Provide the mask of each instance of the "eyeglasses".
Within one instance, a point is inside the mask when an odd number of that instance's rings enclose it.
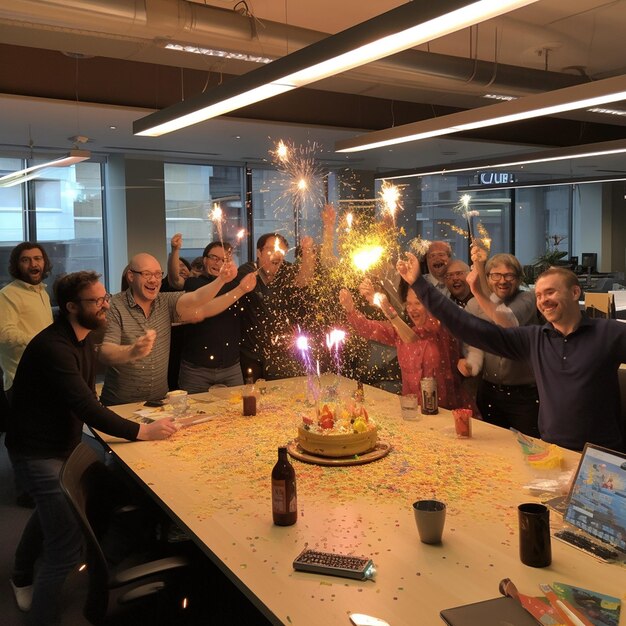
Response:
[[[224,263],[226,260],[226,259],[213,254],[208,254],[207,257],[210,260],[214,262],[220,262]]]
[[[506,273],[504,274],[496,272],[488,273],[488,277],[492,280],[496,282],[503,279],[508,282],[516,280],[519,276],[515,273]]]
[[[154,278],[161,281],[164,275],[163,271],[157,271],[153,272],[145,270],[141,271],[130,269],[131,272],[137,274],[141,275],[145,280],[149,280],[150,278]]]
[[[78,299],[77,301],[82,302],[86,302],[95,303],[96,307],[100,307],[106,302],[108,303],[111,299],[112,295],[108,293],[104,295],[104,296],[96,298],[84,299]]]
[[[456,271],[454,272],[450,272],[445,274],[444,278],[447,279],[454,279],[466,277],[467,273],[466,271]]]

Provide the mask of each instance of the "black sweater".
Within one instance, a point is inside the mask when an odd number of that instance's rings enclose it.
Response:
[[[122,418],[102,405],[97,399],[94,388],[96,365],[96,355],[91,333],[82,341],[78,341],[71,325],[63,318],[58,318],[55,322],[34,337],[25,350],[18,366],[12,390],[11,409],[6,438],[6,447],[11,451],[31,457],[42,458],[67,458],[80,441],[84,423],[114,436],[135,440],[139,430],[138,424]]]

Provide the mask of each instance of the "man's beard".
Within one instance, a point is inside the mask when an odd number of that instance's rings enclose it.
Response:
[[[85,312],[82,308],[78,311],[76,319],[79,324],[83,327],[89,330],[97,330],[104,327],[106,324],[106,316],[99,318],[98,313],[100,312],[94,313]]]
[[[37,285],[41,283],[43,279],[43,272],[39,272],[37,275],[33,275],[27,270],[22,270],[20,273],[20,278],[22,281],[32,285]]]

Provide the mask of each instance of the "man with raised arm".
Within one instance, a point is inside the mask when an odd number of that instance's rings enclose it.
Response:
[[[614,320],[590,319],[582,315],[579,305],[581,290],[576,274],[559,266],[548,269],[538,277],[535,287],[537,307],[547,321],[543,326],[538,325],[504,328],[472,316],[444,297],[420,275],[419,263],[413,254],[407,253],[407,259],[398,261],[397,269],[430,311],[454,333],[469,344],[510,359],[528,360],[533,367],[539,394],[539,431],[543,440],[574,450],[581,450],[587,442],[615,449],[623,449],[624,436],[620,420],[620,397],[617,372],[621,363],[626,361],[626,325]]]
[[[219,314],[248,292],[255,288],[256,278],[254,274],[244,277],[237,286],[221,296],[215,297],[221,287],[235,278],[238,271],[232,262],[225,263],[216,280],[190,293],[177,292],[159,293],[163,273],[158,260],[149,254],[141,253],[131,259],[127,273],[129,289],[113,296],[107,316],[108,323],[100,351],[100,359],[107,367],[101,399],[104,404],[109,405],[164,398],[168,391],[167,373],[172,322],[199,322],[207,317]]]

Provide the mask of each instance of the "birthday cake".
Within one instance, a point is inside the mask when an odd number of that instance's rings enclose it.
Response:
[[[344,457],[362,454],[376,447],[378,432],[378,428],[363,405],[354,402],[350,402],[344,405],[336,404],[324,404],[314,417],[304,415],[298,429],[298,444],[302,449],[311,454],[326,457]]]

